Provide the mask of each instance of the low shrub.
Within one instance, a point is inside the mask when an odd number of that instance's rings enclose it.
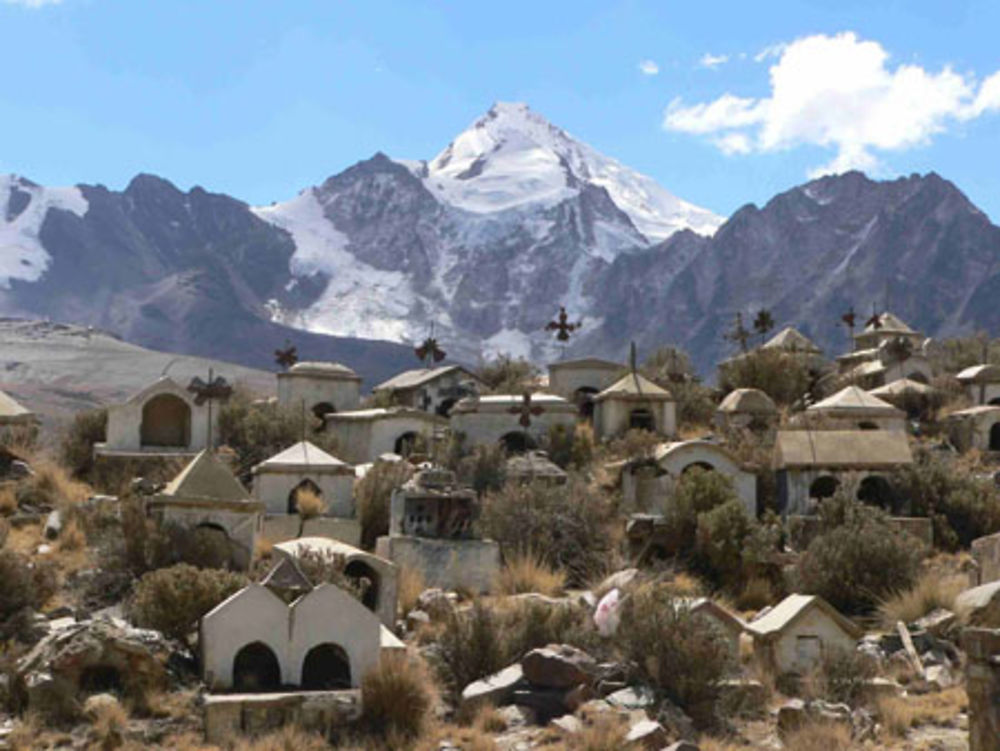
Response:
[[[956,596],[968,586],[964,576],[957,575],[947,576],[934,572],[925,572],[910,588],[887,594],[878,604],[878,616],[884,628],[893,629],[899,621],[910,624],[934,610],[940,608],[954,611]]]
[[[483,385],[485,392],[489,394],[520,394],[526,389],[530,389],[538,375],[538,367],[523,359],[514,359],[503,354],[495,359],[481,364],[476,373]]]
[[[506,481],[506,469],[507,453],[500,443],[492,445],[480,445],[475,447],[470,454],[457,461],[456,468],[456,473],[459,480],[463,483],[470,486],[480,495],[489,492],[499,491],[504,485]]]
[[[459,695],[466,685],[495,672],[506,666],[507,655],[504,650],[500,620],[494,610],[477,601],[467,612],[450,612],[437,639],[432,657],[433,664],[443,685],[455,696]]]
[[[29,505],[44,509],[59,509],[64,512],[88,499],[92,494],[91,489],[85,484],[71,478],[63,467],[51,461],[44,460],[33,463],[34,474],[17,484],[16,497],[19,505]]]
[[[621,622],[615,638],[623,657],[636,665],[640,678],[652,689],[681,708],[701,727],[713,726],[716,721],[716,705],[720,696],[719,683],[729,668],[731,657],[725,643],[713,629],[706,629],[700,619],[693,615],[668,587],[653,584],[639,588],[622,605]]]
[[[820,661],[808,681],[809,691],[814,697],[855,706],[864,696],[869,681],[878,674],[878,666],[875,660],[867,654],[854,650],[836,649],[824,652]]]
[[[200,569],[188,564],[178,564],[172,567],[145,573],[137,584],[128,606],[128,612],[137,625],[157,630],[169,637],[185,640],[202,616],[246,584],[245,577],[236,573],[213,569]]]
[[[106,442],[107,410],[103,408],[77,413],[62,434],[59,447],[60,462],[71,471],[74,477],[87,478],[94,466],[94,444]]]
[[[54,595],[58,587],[58,575],[54,564],[49,561],[30,561],[24,556],[11,550],[0,550],[0,622],[5,621],[27,606],[39,610]]]
[[[363,676],[361,684],[361,699],[363,709],[361,723],[368,736],[383,740],[391,739],[397,744],[419,737],[428,725],[433,699],[432,681],[423,663],[401,651],[383,653],[376,667]]]
[[[567,582],[571,585],[580,585],[595,578],[606,569],[614,538],[617,531],[615,509],[606,497],[580,480],[573,477],[566,485],[555,487],[540,482],[512,484],[484,496],[479,525],[482,534],[500,543],[506,556],[535,553],[550,567],[567,571]]]
[[[758,349],[747,354],[725,361],[718,366],[718,382],[721,392],[728,393],[739,388],[756,388],[766,393],[780,406],[792,405],[803,397],[809,390],[812,378],[808,368],[800,358],[777,349]]]
[[[496,588],[499,593],[507,595],[535,592],[550,596],[555,596],[561,594],[565,585],[566,577],[565,572],[555,569],[546,563],[542,557],[529,551],[515,554],[506,560],[503,567],[497,577]]]
[[[413,474],[413,468],[408,462],[376,462],[357,484],[355,490],[358,517],[361,528],[361,546],[369,551],[374,548],[377,537],[388,534],[390,518],[390,504],[393,491],[407,481]]]
[[[803,592],[820,595],[841,612],[856,614],[870,612],[891,593],[910,588],[916,580],[925,550],[913,538],[900,532],[890,524],[884,512],[855,500],[850,489],[841,489],[820,506],[821,529],[797,563],[796,574]]]

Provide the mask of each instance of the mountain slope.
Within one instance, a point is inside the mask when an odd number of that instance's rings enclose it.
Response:
[[[710,239],[682,233],[639,256],[619,259],[609,271],[598,311],[607,321],[582,346],[608,351],[629,331],[648,348],[669,341],[689,349],[703,370],[731,351],[721,337],[738,310],[748,316],[766,306],[780,324],[794,324],[834,356],[848,345],[840,317],[852,304],[861,313],[886,306],[917,329],[938,337],[986,326],[996,333],[1000,321],[986,291],[1000,286],[1000,231],[952,184],[933,173],[877,183],[856,172],[816,180],[776,196],[762,208],[750,205],[738,210]],[[686,254],[689,259],[678,272],[672,264]]]

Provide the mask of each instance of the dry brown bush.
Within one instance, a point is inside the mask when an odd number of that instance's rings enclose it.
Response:
[[[433,681],[423,661],[400,651],[383,653],[377,666],[362,677],[361,690],[363,711],[360,723],[367,735],[382,740],[390,738],[408,740],[418,738],[428,726],[434,696]]]
[[[413,473],[413,468],[408,462],[376,462],[356,486],[355,491],[358,517],[361,527],[361,544],[364,549],[370,550],[374,548],[377,537],[388,534],[391,496],[393,491],[407,481]]]
[[[0,516],[6,516],[14,514],[18,509],[18,504],[15,492],[15,487],[11,484],[4,484],[0,489]]]
[[[304,730],[292,725],[283,727],[279,730],[253,739],[240,739],[231,747],[231,751],[329,751],[330,746],[322,735]],[[205,748],[199,745],[194,747],[199,749]]]
[[[534,592],[550,596],[556,596],[562,593],[566,580],[565,572],[554,568],[545,562],[542,557],[528,551],[515,554],[506,560],[504,566],[498,574],[496,580],[496,589],[501,594],[509,595]]]
[[[397,585],[397,592],[398,610],[403,616],[415,608],[419,597],[426,587],[424,576],[420,569],[413,567],[401,567]]]
[[[961,575],[943,575],[937,572],[925,572],[911,588],[891,594],[881,601],[878,606],[878,615],[884,629],[894,629],[897,622],[912,623],[937,608],[955,610],[955,597],[967,587],[967,578]]]
[[[816,723],[807,725],[795,731],[788,733],[783,742],[786,749],[797,751],[851,751],[854,747],[851,737],[850,729],[842,724]]]
[[[58,546],[60,551],[71,552],[79,551],[85,548],[87,544],[87,539],[83,529],[79,522],[75,518],[69,520],[65,525],[60,533],[58,540]]]
[[[42,508],[52,508],[59,509],[65,513],[91,496],[93,492],[88,485],[73,479],[62,466],[50,460],[42,459],[32,465],[34,474],[19,483],[16,490],[16,497],[19,505],[30,505]]]
[[[111,751],[121,746],[124,741],[124,735],[128,725],[128,717],[124,708],[116,701],[107,701],[97,705],[90,717],[91,725],[90,731],[95,743],[91,747],[103,751]]]

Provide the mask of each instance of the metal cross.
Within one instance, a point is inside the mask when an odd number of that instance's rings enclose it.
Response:
[[[522,427],[524,439],[525,448],[527,451],[528,445],[528,430],[531,425],[531,417],[543,414],[545,410],[542,406],[533,404],[531,392],[525,389],[522,399],[522,403],[509,408],[509,413],[519,415],[518,423]]]
[[[873,314],[866,322],[866,328],[869,326],[876,330],[881,329],[883,324],[882,325],[881,315],[877,311],[877,306],[873,302]]]
[[[209,368],[208,382],[203,381],[199,376],[195,376],[186,389],[195,395],[194,402],[199,406],[207,402],[208,406],[208,424],[207,443],[208,447],[212,448],[212,403],[214,399],[224,402],[228,400],[232,394],[232,386],[221,376],[215,378],[213,369]]]
[[[286,340],[284,349],[276,349],[274,353],[276,363],[287,370],[298,362],[297,348],[291,344],[288,340]]]
[[[420,361],[426,365],[428,361],[440,362],[446,358],[446,352],[441,349],[437,341],[433,336],[429,336],[424,340],[422,344],[414,348],[415,354]]]
[[[556,339],[561,342],[568,342],[572,333],[582,327],[582,320],[575,323],[570,323],[568,319],[569,317],[564,306],[560,306],[559,312],[556,319],[548,323],[545,327],[545,331],[556,331]]]

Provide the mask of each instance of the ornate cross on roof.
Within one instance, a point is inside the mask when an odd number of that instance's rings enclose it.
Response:
[[[519,423],[525,430],[531,426],[531,416],[538,416],[544,413],[545,409],[541,406],[533,403],[530,391],[524,391],[521,404],[510,407],[508,411],[512,414],[520,414]]]
[[[556,319],[546,324],[545,331],[556,331],[556,339],[561,342],[566,342],[570,339],[570,335],[577,330],[582,327],[582,320],[575,323],[570,323],[568,319],[569,317],[564,306],[560,306],[559,312]]]
[[[207,444],[208,448],[212,449],[212,403],[214,399],[224,402],[228,400],[232,394],[232,386],[221,376],[215,377],[212,369],[210,367],[207,382],[203,381],[199,376],[194,376],[186,389],[195,395],[194,400],[195,404],[199,406],[207,402],[208,406],[208,427]]]
[[[276,363],[287,370],[298,362],[297,348],[286,340],[284,349],[276,349],[274,353]]]
[[[414,352],[417,358],[423,363],[430,361],[437,363],[445,359],[446,355],[445,351],[441,349],[437,341],[433,336],[429,336],[418,346],[414,348]]]
[[[873,304],[873,314],[866,322],[866,327],[871,327],[876,330],[881,329],[883,324],[882,325],[881,315],[877,312],[877,308],[876,304]]]

